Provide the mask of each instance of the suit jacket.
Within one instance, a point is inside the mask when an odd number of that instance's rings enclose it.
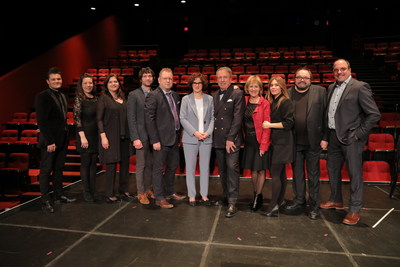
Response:
[[[199,122],[197,109],[195,101],[194,94],[192,93],[183,97],[180,112],[180,121],[184,129],[182,139],[182,143],[194,144],[198,144],[199,140],[192,134],[199,130]],[[212,135],[214,128],[214,109],[213,98],[209,95],[203,93],[203,106],[204,132],[208,132],[209,137],[202,142],[210,144],[212,143]]]
[[[340,142],[346,145],[352,143],[355,139],[355,135],[362,141],[367,141],[368,135],[371,129],[380,119],[380,112],[373,98],[369,84],[351,78],[343,92],[338,104],[335,115],[335,128],[337,137]],[[336,82],[328,86],[328,106],[327,110],[329,110],[329,104],[335,88]]]
[[[320,147],[320,141],[323,140],[328,141],[327,134],[325,125],[326,123],[326,100],[327,96],[325,87],[315,85],[311,85],[309,89],[308,95],[307,116],[306,120],[307,124],[307,130],[308,140],[311,148],[316,149]],[[295,87],[293,87],[288,89],[289,96],[292,101],[294,106],[296,105],[294,98]],[[295,116],[295,109],[294,114]],[[295,135],[296,138],[296,132]]]
[[[65,141],[67,136],[67,131],[68,129],[66,120],[67,104],[66,98],[61,92],[62,100],[64,103],[65,111],[63,112],[62,108],[59,101],[55,95],[51,92],[50,88],[41,92],[36,96],[35,103],[35,107],[37,119],[38,126],[40,133],[38,142],[38,146],[45,149],[48,145],[55,144],[57,148],[66,145],[67,145]]]
[[[146,126],[149,137],[150,143],[153,144],[159,142],[164,146],[173,146],[176,142],[176,135],[175,122],[174,117],[169,104],[168,100],[163,91],[159,86],[158,88],[153,91],[149,93],[145,100],[145,110]],[[175,101],[177,111],[178,115],[180,111],[180,99],[179,95],[175,92],[171,90],[174,101]]]
[[[131,142],[138,139],[142,141],[148,141],[148,135],[145,123],[145,110],[144,112],[145,104],[145,95],[142,88],[138,88],[130,92],[128,96],[127,107],[128,122]]]
[[[259,102],[258,102],[256,107],[252,114],[256,136],[257,142],[260,144],[259,149],[261,150],[268,151],[271,141],[270,139],[271,129],[266,129],[262,128],[262,125],[264,121],[270,121],[270,104],[267,100],[262,97],[260,97]],[[249,100],[249,96],[246,96],[245,100],[247,106]]]
[[[214,124],[213,143],[214,148],[225,148],[227,140],[234,142],[237,148],[243,143],[242,124],[243,115],[245,110],[245,106],[244,95],[243,91],[239,89],[234,89],[232,84],[226,91],[226,92],[220,101],[219,90],[213,93],[214,105],[214,112],[215,120]]]

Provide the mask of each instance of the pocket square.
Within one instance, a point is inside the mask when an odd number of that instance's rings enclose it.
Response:
[[[227,102],[232,102],[233,100],[232,99],[228,99]]]

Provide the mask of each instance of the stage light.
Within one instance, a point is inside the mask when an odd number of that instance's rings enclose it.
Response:
[[[135,7],[139,7],[139,3],[135,3],[134,5]]]

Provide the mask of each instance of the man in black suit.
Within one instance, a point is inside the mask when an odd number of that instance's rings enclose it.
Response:
[[[240,147],[243,143],[242,128],[242,120],[245,109],[244,92],[239,89],[234,89],[232,82],[232,72],[230,68],[226,67],[221,67],[216,71],[217,81],[220,89],[213,94],[215,112],[214,113],[215,118],[213,138],[213,146],[215,150],[223,192],[223,203],[228,204],[228,209],[225,216],[228,218],[234,217],[237,211],[236,204],[239,192],[240,176],[239,155]]]
[[[372,94],[369,84],[356,80],[351,77],[351,72],[350,63],[342,58],[333,63],[333,71],[336,81],[328,87],[328,96],[327,119],[329,131],[329,140],[327,164],[331,187],[331,194],[328,202],[321,203],[320,207],[324,209],[337,208],[343,208],[343,204],[341,188],[341,168],[346,161],[351,182],[350,185],[350,192],[349,211],[343,221],[344,224],[353,225],[357,224],[360,218],[360,211],[362,206],[363,192],[362,163],[362,155],[364,147],[367,141],[370,130],[380,120],[380,113],[374,100]]]
[[[150,143],[153,147],[153,174],[152,172],[154,194],[156,198],[156,204],[162,208],[173,208],[173,205],[169,203],[166,199],[182,200],[186,197],[178,194],[174,192],[174,183],[175,173],[179,163],[179,151],[180,129],[179,113],[180,107],[180,98],[178,94],[171,90],[173,85],[173,73],[171,69],[167,68],[163,68],[160,72],[158,80],[159,84],[158,88],[148,94],[145,101],[145,110],[146,126],[149,137]]]
[[[319,206],[320,202],[319,191],[320,167],[319,162],[321,149],[327,149],[327,137],[325,133],[326,88],[316,85],[311,85],[312,77],[311,71],[303,68],[296,71],[295,78],[295,86],[288,90],[289,95],[295,108],[294,116],[295,120],[294,132],[296,148],[295,160],[292,164],[293,170],[293,187],[294,197],[292,205],[287,206],[286,210],[289,214],[296,215],[301,213],[306,203],[306,188],[304,163],[306,163],[308,177],[309,199],[310,212],[309,217],[314,220],[319,217]]]
[[[137,191],[138,199],[141,204],[149,204],[149,197],[154,199],[154,194],[151,187],[152,185],[152,178],[151,180],[153,159],[149,141],[148,134],[145,124],[145,114],[144,109],[146,96],[151,90],[151,86],[154,80],[155,75],[152,69],[148,67],[140,69],[139,74],[139,79],[141,83],[141,87],[129,93],[127,107],[128,121],[131,141],[136,150],[136,171]]]
[[[61,73],[58,68],[51,68],[47,74],[47,83],[49,88],[41,92],[36,96],[35,105],[37,120],[39,131],[39,136],[38,145],[41,150],[41,162],[39,178],[41,194],[42,194],[42,211],[54,213],[54,208],[50,200],[49,191],[49,185],[51,177],[56,201],[68,203],[76,200],[64,195],[62,185],[63,168],[65,161],[68,143],[67,108],[67,102],[65,96],[59,91],[62,86],[62,80]]]

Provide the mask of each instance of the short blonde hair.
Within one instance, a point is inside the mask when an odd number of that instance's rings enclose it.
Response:
[[[159,73],[159,78],[163,72],[169,72],[173,74],[173,73],[172,69],[168,68],[162,68]]]
[[[250,94],[249,93],[248,89],[251,84],[256,84],[258,85],[260,89],[259,92],[259,96],[262,96],[263,90],[263,84],[259,76],[257,75],[251,75],[247,80],[244,87],[244,90],[246,94]]]

